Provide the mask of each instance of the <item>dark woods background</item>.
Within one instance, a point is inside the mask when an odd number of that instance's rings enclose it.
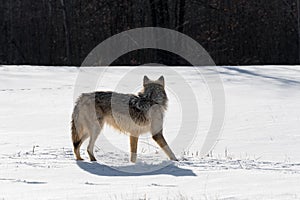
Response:
[[[262,0],[168,0],[86,0],[1,0],[0,15],[0,64],[64,65],[80,65],[83,60],[92,49],[101,42],[113,35],[129,29],[150,26],[163,27],[177,30],[191,37],[197,41],[207,50],[218,65],[280,64],[295,64],[299,63],[298,23],[299,24],[297,0],[274,0],[270,1]],[[147,63],[163,63],[169,65],[183,65],[188,64],[178,56],[162,51],[147,49],[129,53],[121,57],[112,64],[117,65],[137,65]]]

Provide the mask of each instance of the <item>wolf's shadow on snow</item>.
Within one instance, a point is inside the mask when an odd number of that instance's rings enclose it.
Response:
[[[95,162],[94,162],[77,161],[77,165],[83,170],[95,175],[102,176],[137,176],[158,175],[162,175],[183,176],[196,176],[196,175],[192,170],[180,168],[172,163],[168,165],[162,166],[156,165],[156,166],[148,164],[143,164],[142,168],[143,167],[146,169],[155,169],[154,171],[150,170],[146,171],[138,172],[135,171],[135,165],[127,166],[122,166],[114,167],[114,168]]]

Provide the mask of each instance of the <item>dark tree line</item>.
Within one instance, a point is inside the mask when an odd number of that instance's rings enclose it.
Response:
[[[275,0],[271,1],[261,0],[250,1],[246,0],[118,0],[111,1],[107,0],[45,0],[33,1],[15,0],[11,1],[1,0],[0,9],[0,64],[64,65],[80,65],[83,60],[92,49],[101,42],[113,35],[133,28],[153,26],[173,29],[188,35],[200,43],[210,54],[217,64],[223,65],[274,64],[299,64],[299,23],[300,19],[297,11],[300,7],[296,0]],[[112,64],[117,65],[134,65],[157,62],[172,65],[189,65],[186,61],[179,57],[164,51],[149,49],[132,52],[122,56]]]

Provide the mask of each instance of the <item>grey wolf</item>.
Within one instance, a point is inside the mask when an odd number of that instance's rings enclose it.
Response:
[[[168,99],[165,90],[165,82],[163,76],[156,80],[151,80],[146,76],[144,76],[143,83],[143,90],[137,94],[139,95],[129,94],[125,94],[108,91],[98,91],[90,93],[84,93],[78,98],[73,111],[71,124],[72,138],[75,156],[77,160],[83,160],[80,155],[80,147],[85,140],[89,137],[89,143],[87,149],[87,151],[91,161],[96,161],[93,150],[96,140],[102,129],[104,124],[105,123],[122,132],[130,136],[130,161],[136,163],[138,138],[142,134],[150,132],[154,141],[159,145],[171,160],[177,160],[174,154],[167,143],[163,135],[163,124],[164,114],[167,108]]]

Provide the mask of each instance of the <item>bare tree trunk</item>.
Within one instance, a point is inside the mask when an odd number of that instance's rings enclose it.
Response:
[[[299,61],[297,62],[300,62],[300,4],[299,0],[297,0],[297,9],[298,19],[297,17],[298,23],[298,32],[297,30],[298,34],[298,57]]]
[[[64,26],[65,38],[66,52],[67,64],[70,64],[70,37],[68,24],[67,15],[67,11],[65,3],[65,0],[60,0],[62,8],[63,16],[63,24]]]
[[[178,30],[179,32],[183,32],[185,17],[185,0],[180,0],[179,5],[179,17],[178,21],[179,19]]]
[[[156,9],[156,8],[154,0],[149,0],[150,4],[151,14],[152,22],[152,26],[156,27],[157,25]]]
[[[174,26],[176,30],[178,27],[178,1],[180,0],[175,0],[174,6],[175,4],[174,9]]]
[[[53,35],[52,30],[53,26],[52,21],[52,0],[49,0],[47,1],[48,5],[48,33],[49,31],[48,36],[49,34],[48,43],[48,56],[47,54],[49,62],[50,64],[52,61],[52,45],[53,47],[52,43]]]

